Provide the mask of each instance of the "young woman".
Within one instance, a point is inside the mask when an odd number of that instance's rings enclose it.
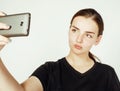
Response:
[[[60,59],[55,62],[47,62],[39,67],[39,68],[35,70],[29,78],[21,84],[18,83],[11,75],[7,70],[2,62],[2,60],[0,60],[0,91],[120,91],[120,83],[116,74],[114,70],[111,66],[97,62],[95,57],[90,51],[90,50],[93,45],[97,45],[100,41],[102,37],[104,26],[102,18],[99,13],[95,10],[90,8],[86,8],[88,9],[83,9],[77,12],[73,17],[71,21],[69,32],[69,41],[70,51],[68,55],[67,56]],[[9,39],[3,36],[0,36],[0,49],[9,42]],[[0,28],[10,28],[5,25],[1,23],[0,24]]]

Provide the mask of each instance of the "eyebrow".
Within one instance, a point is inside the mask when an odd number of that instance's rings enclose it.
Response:
[[[70,26],[78,30],[81,30],[75,26]]]
[[[86,31],[87,33],[96,34],[94,32]]]
[[[81,30],[79,28],[75,26],[70,26],[78,30]],[[95,33],[90,31],[86,31],[86,33],[88,33],[95,34]]]

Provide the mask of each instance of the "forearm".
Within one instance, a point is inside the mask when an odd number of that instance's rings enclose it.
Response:
[[[13,76],[9,73],[7,69],[4,65],[1,59],[0,60],[0,91],[24,91],[23,87],[15,80]]]

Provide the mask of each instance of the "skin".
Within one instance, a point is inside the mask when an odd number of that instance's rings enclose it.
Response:
[[[69,31],[69,39],[70,51],[68,55],[66,58],[70,65],[75,69],[81,73],[83,73],[90,69],[94,64],[93,60],[90,59],[88,55],[89,50],[90,50],[93,45],[97,45],[99,42],[101,38],[101,36],[97,36],[98,34],[98,27],[96,23],[90,18],[87,18],[80,16],[74,19]],[[0,60],[0,91],[43,91],[43,87],[40,81],[34,76],[32,76],[23,82],[24,83],[19,84],[14,78],[8,71],[2,62],[1,58]],[[0,50],[2,50],[4,46],[10,42],[9,38],[3,37],[5,36],[0,35]],[[1,29],[5,29],[9,28],[9,27],[1,23],[0,22],[0,27]],[[4,14],[0,12],[0,15],[4,15]]]
[[[1,59],[0,60],[0,91],[43,91],[43,88],[41,82],[37,79],[39,78],[35,78],[37,77],[32,76],[22,83],[20,85],[9,72],[6,68]],[[0,36],[0,52],[4,47],[4,46],[8,44],[10,41],[10,39],[1,35]],[[9,29],[9,25],[8,27],[7,25],[0,22],[0,29]],[[2,12],[0,12],[0,16],[4,16],[6,15]]]
[[[94,65],[94,61],[93,60],[89,58],[88,54],[93,45],[97,45],[99,43],[102,36],[100,36],[102,35],[98,36],[98,27],[95,21],[93,20],[91,19],[93,18],[86,18],[82,16],[78,16],[80,17],[76,17],[73,21],[70,27],[69,34],[69,41],[70,51],[67,57],[66,58],[69,64],[75,69],[81,73],[85,73],[88,70]]]

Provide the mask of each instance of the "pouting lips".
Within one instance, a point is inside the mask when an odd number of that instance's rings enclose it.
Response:
[[[79,50],[83,48],[79,45],[75,44],[74,47]]]

